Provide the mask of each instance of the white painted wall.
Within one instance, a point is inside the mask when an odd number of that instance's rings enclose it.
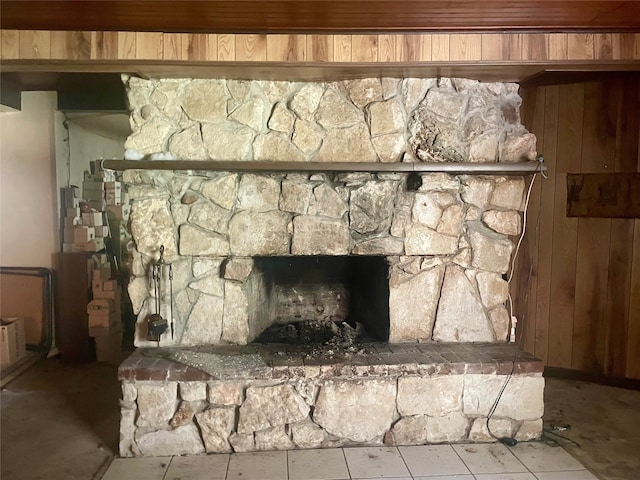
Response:
[[[58,94],[54,92],[24,92],[22,96],[22,111],[0,114],[0,266],[42,267],[53,268],[54,256],[59,249],[58,214],[59,209],[57,192],[54,120]]]

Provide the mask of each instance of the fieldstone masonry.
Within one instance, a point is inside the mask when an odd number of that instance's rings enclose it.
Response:
[[[254,265],[254,256],[327,255],[384,255],[389,265],[390,342],[506,342],[509,328],[505,274],[509,269],[514,244],[509,237],[521,233],[525,182],[523,177],[382,173],[273,173],[129,170],[123,174],[133,203],[130,228],[135,245],[129,294],[138,319],[134,343],[139,347],[157,346],[146,340],[146,320],[155,306],[148,273],[162,246],[174,269],[173,336],[170,329],[160,338],[161,347],[226,344],[246,345],[270,325],[272,308],[264,274]],[[520,123],[517,84],[488,84],[462,79],[367,79],[327,83],[174,79],[148,80],[125,76],[133,131],[125,147],[145,155],[168,151],[176,159],[195,160],[358,162],[514,162],[536,159],[535,138]],[[123,381],[120,455],[160,455],[323,447],[352,444],[380,444],[384,439],[396,444],[493,439],[486,430],[485,417],[505,377],[493,374],[423,375],[356,375],[346,378],[320,378],[311,367],[296,381],[223,380],[207,382]],[[526,440],[540,436],[543,380],[538,374],[513,378],[491,424],[493,432]]]

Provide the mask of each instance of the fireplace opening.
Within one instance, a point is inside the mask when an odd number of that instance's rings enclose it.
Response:
[[[254,257],[255,267],[261,274],[266,306],[271,324],[255,340],[261,343],[327,343],[336,338],[349,339],[356,342],[377,341],[387,341],[389,337],[389,305],[388,266],[385,257],[365,256],[298,256],[294,257]]]

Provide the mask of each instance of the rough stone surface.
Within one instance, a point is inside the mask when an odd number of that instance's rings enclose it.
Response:
[[[286,432],[284,426],[279,426],[267,429],[255,433],[255,444],[256,450],[287,450],[295,448],[295,446]]]
[[[240,408],[240,414],[237,433],[247,434],[253,432],[296,422],[306,418],[309,412],[309,408],[300,395],[296,393],[292,386],[288,384],[267,387],[248,387],[246,393],[246,399]]]
[[[375,151],[381,162],[388,163],[399,162],[406,150],[407,145],[403,133],[392,133],[394,134],[381,135],[373,138],[372,141]]]
[[[512,376],[507,385],[495,412],[496,417],[510,418],[514,420],[526,420],[535,421],[542,417],[544,410],[543,398],[544,380],[541,376]],[[465,380],[463,399],[463,410],[466,415],[487,415],[503,385],[505,381],[504,376],[473,374],[467,374]]]
[[[351,100],[355,105],[361,108],[374,101],[378,101],[382,99],[382,87],[380,79],[376,78],[365,78],[367,79],[348,80],[344,82],[344,84]]]
[[[199,125],[193,125],[177,133],[173,134],[169,140],[169,151],[177,158],[188,160],[204,160],[208,158],[207,152],[204,146],[201,131]]]
[[[462,205],[457,204],[449,206],[445,209],[436,230],[440,233],[448,235],[457,236],[461,233],[464,214],[464,209]]]
[[[228,117],[257,131],[263,130],[264,120],[265,105],[263,101],[257,98],[253,98],[248,101],[240,104]]]
[[[208,230],[222,234],[228,233],[228,223],[230,216],[229,210],[227,210],[211,202],[202,201],[192,205],[188,221],[193,224]]]
[[[235,453],[248,452],[255,451],[256,448],[253,434],[246,435],[240,434],[234,432],[229,438],[229,441]]]
[[[268,122],[268,127],[272,130],[287,134],[290,134],[294,123],[295,117],[291,111],[289,111],[284,103],[281,102],[276,104]]]
[[[161,430],[137,436],[136,441],[138,448],[143,456],[162,456],[185,455],[195,455],[204,453],[205,451],[198,429],[194,424],[190,424],[176,428],[172,430]]]
[[[198,402],[181,401],[179,405],[177,410],[170,422],[170,426],[174,428],[190,424],[192,421],[196,412],[196,406],[200,403]]]
[[[340,128],[349,127],[355,124],[363,121],[363,113],[347,100],[334,88],[329,88],[322,97],[316,114],[316,118],[319,124],[326,129],[335,128]]]
[[[491,309],[499,305],[501,305],[507,300],[508,292],[508,285],[501,275],[489,272],[477,272],[476,279],[481,300],[483,304],[487,309]]]
[[[324,86],[316,83],[305,83],[292,99],[290,104],[291,110],[297,114],[300,119],[307,120],[311,119],[317,108],[324,93]]]
[[[402,109],[399,103],[398,99],[394,98],[389,100],[371,104],[369,108],[371,135],[376,136],[400,132],[404,130],[405,124]]]
[[[242,283],[246,280],[252,271],[254,263],[252,258],[245,258],[235,257],[229,259],[222,264],[222,274],[224,279],[236,281]]]
[[[369,442],[383,435],[391,425],[395,411],[396,383],[390,380],[378,379],[371,379],[351,382],[338,382],[328,381],[321,386],[313,416],[313,420],[331,434],[358,442]]]
[[[434,79],[409,78],[402,81],[401,91],[403,102],[408,112],[412,111],[424,98],[428,89],[436,83]]]
[[[131,233],[134,241],[139,252],[155,259],[159,259],[159,247],[164,244],[165,250],[165,259],[170,260],[174,258],[177,252],[175,234],[173,220],[168,203],[165,199],[147,199],[133,202],[130,224]]]
[[[202,124],[202,137],[210,159],[215,160],[247,160],[251,152],[251,143],[255,134],[253,130],[246,126],[235,124],[224,123],[222,124]]]
[[[205,294],[201,294],[196,301],[190,314],[183,333],[181,341],[181,345],[209,345],[219,343],[222,331],[223,299]]]
[[[513,428],[511,420],[502,418],[498,418],[492,417],[489,421],[490,433],[487,427],[487,421],[486,417],[479,417],[474,420],[469,433],[469,440],[476,442],[495,442],[499,438],[511,438],[513,432]]]
[[[164,384],[152,385],[143,384],[138,387],[138,393],[137,402],[139,414],[137,422],[138,426],[143,426],[153,428],[163,428],[174,415],[177,405],[177,383],[173,382],[168,382]]]
[[[210,274],[214,273],[218,274],[220,272],[220,268],[222,261],[221,259],[202,257],[193,257],[192,270],[193,276],[197,278]]]
[[[162,119],[157,117],[141,125],[140,129],[135,131],[129,136],[125,142],[125,148],[138,151],[142,154],[151,154],[157,152],[165,151],[168,138],[171,132],[171,125]]]
[[[503,178],[496,180],[496,185],[491,195],[489,203],[493,206],[509,210],[523,210],[523,205],[525,185],[524,179],[520,177],[518,178],[509,179]]]
[[[239,209],[248,209],[259,212],[264,212],[273,210],[277,210],[280,191],[280,181],[275,178],[250,174],[246,174],[241,178],[238,190]]]
[[[328,130],[320,149],[313,159],[315,161],[330,162],[334,161],[351,162],[373,162],[377,161],[377,156],[370,139],[368,128],[364,123],[359,123],[350,127],[344,128],[336,128]]]
[[[508,312],[505,307],[501,306],[494,309],[489,312],[489,317],[494,330],[495,338],[499,341],[506,341],[510,332],[510,317]]]
[[[283,180],[281,188],[281,195],[279,203],[279,208],[284,211],[301,214],[306,214],[308,211],[313,188],[311,184],[298,182],[289,180]]]
[[[501,233],[507,235],[517,235],[521,233],[522,221],[520,214],[514,210],[506,211],[490,210],[484,212],[482,215],[482,221],[485,225],[498,233]]]
[[[466,438],[469,421],[461,412],[453,412],[445,416],[439,417],[429,417],[427,429],[427,442],[432,443],[455,442],[463,440]]]
[[[138,314],[141,310],[145,301],[150,294],[151,286],[148,279],[144,277],[136,277],[130,281],[127,288],[128,290],[129,297],[131,301],[134,314]]]
[[[536,150],[536,135],[526,132],[519,131],[517,135],[507,135],[500,146],[500,161],[507,162],[515,162],[532,161],[536,160],[537,153]]]
[[[493,191],[493,184],[492,180],[468,176],[470,177],[463,177],[462,184],[461,196],[464,201],[482,209],[487,205]]]
[[[391,431],[393,433],[394,443],[397,445],[419,445],[427,443],[427,434],[428,418],[424,415],[418,415],[416,416],[411,416],[403,417],[394,424]]]
[[[204,400],[206,399],[206,383],[202,382],[183,382],[179,384],[180,397],[182,400],[190,402]]]
[[[202,183],[202,194],[207,198],[216,204],[228,210],[230,210],[234,205],[236,201],[238,177],[238,174],[230,174]]]
[[[222,453],[231,451],[231,446],[228,439],[234,428],[235,420],[235,407],[220,407],[208,409],[195,415],[200,429],[207,453]]]
[[[263,212],[258,215],[251,211],[242,211],[233,216],[229,225],[229,231],[231,254],[241,256],[268,255],[284,255],[289,253],[289,244],[288,225],[291,217],[286,213],[278,211]]]
[[[122,394],[122,400],[127,403],[134,402],[137,398],[137,390],[136,386],[132,383],[122,382],[121,386]]]
[[[385,232],[389,231],[393,216],[396,186],[395,182],[387,181],[377,181],[375,182],[367,182],[362,187],[352,190],[349,208],[349,214],[350,228],[358,233],[363,234]]]
[[[293,224],[294,231],[291,249],[291,253],[295,255],[345,255],[348,253],[350,242],[349,230],[347,225],[344,221],[306,215],[294,217]]]
[[[427,226],[434,230],[437,227],[442,215],[442,209],[434,196],[430,193],[416,193],[412,209],[412,217],[414,221]]]
[[[543,419],[537,419],[539,420],[527,421],[523,421],[514,438],[519,441],[527,441],[536,440],[540,439],[543,433]]]
[[[224,86],[221,81],[211,80],[192,80],[185,88],[182,100],[182,107],[184,111],[192,120],[204,122],[220,122],[224,120],[227,114],[226,107],[227,98]]]
[[[243,398],[243,389],[241,384],[232,382],[208,382],[208,396],[207,398],[209,403],[215,405],[241,405]]]
[[[340,219],[348,209],[348,207],[346,203],[335,190],[325,183],[316,186],[313,190],[313,201],[309,210],[309,213],[333,218]]]
[[[272,132],[266,134],[258,135],[255,140],[253,145],[254,153],[254,160],[259,161],[305,161],[305,158],[301,151],[295,146],[285,134]]]
[[[404,253],[404,243],[401,239],[390,237],[381,237],[379,238],[375,238],[363,241],[354,245],[352,253],[356,255],[400,255]]]
[[[441,417],[455,411],[462,411],[463,375],[450,375],[452,376],[428,377],[402,377],[398,379],[398,388],[397,405],[398,411],[402,416],[425,415]]]
[[[212,270],[209,274],[189,284],[189,286],[191,289],[199,291],[203,293],[220,297],[224,297],[224,283],[222,279],[221,279],[217,270]]]
[[[121,457],[130,457],[140,453],[135,444],[135,422],[136,410],[132,409],[127,409],[121,408],[121,415],[119,433],[119,453]]]
[[[250,334],[249,319],[249,300],[241,285],[230,283],[225,287],[222,340],[229,343],[244,345],[250,341],[249,334]]]
[[[477,224],[473,226],[469,225],[469,242],[472,249],[472,266],[479,269],[500,273],[505,273],[508,271],[513,245],[508,239],[482,226]]]
[[[311,154],[319,149],[323,138],[322,132],[317,125],[307,121],[301,120],[297,120],[295,124],[295,128],[292,139],[293,143],[297,146],[300,151],[307,155]]]
[[[420,272],[415,276],[393,271],[389,283],[390,289],[389,301],[390,323],[389,342],[395,342],[426,340],[430,340],[438,302],[438,298],[445,268],[441,266]]]
[[[326,435],[323,429],[309,419],[307,419],[291,425],[293,443],[300,448],[318,448],[326,438]]]
[[[446,270],[440,296],[433,334],[433,340],[444,342],[490,342],[494,340],[493,330],[490,325],[477,293],[466,276],[463,269],[457,266],[449,266]]]
[[[181,255],[206,256],[225,256],[229,254],[229,243],[225,238],[218,234],[212,232],[208,232],[197,227],[189,225],[182,225],[179,230],[180,239],[179,250]]]
[[[458,245],[458,237],[439,233],[429,227],[413,224],[406,228],[405,251],[407,255],[444,255],[453,254],[457,251]]]

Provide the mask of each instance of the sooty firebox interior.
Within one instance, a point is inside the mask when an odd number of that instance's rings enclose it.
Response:
[[[299,256],[295,257],[255,257],[255,265],[262,275],[269,313],[272,323],[255,341],[263,343],[325,343],[342,329],[347,329],[361,341],[387,341],[389,336],[389,306],[388,265],[384,257],[366,256]]]

